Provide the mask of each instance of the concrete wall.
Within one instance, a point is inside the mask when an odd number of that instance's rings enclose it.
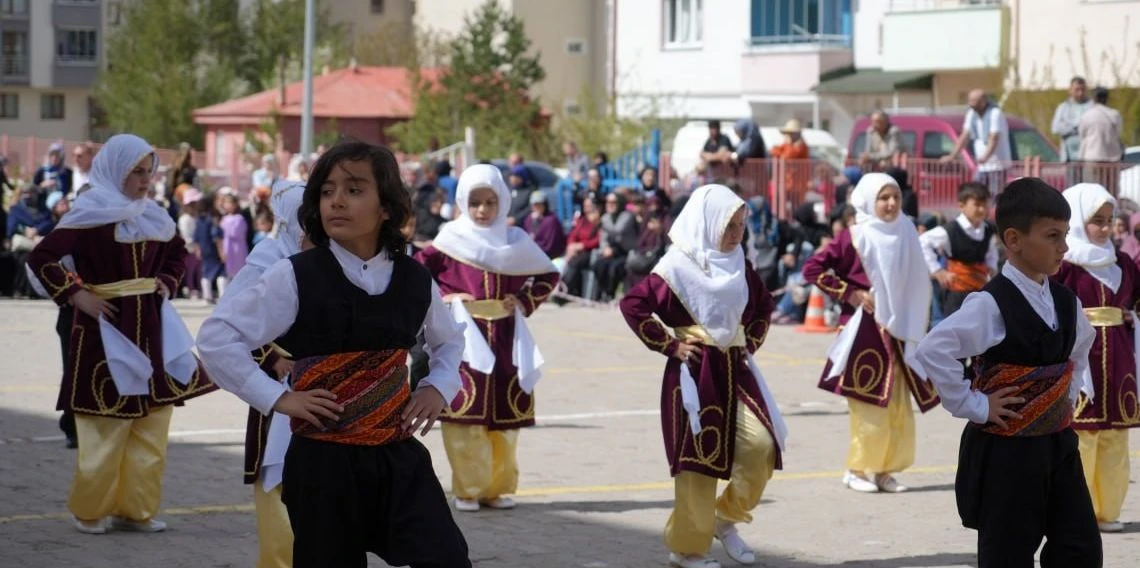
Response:
[[[1140,46],[1136,40],[1140,35],[1140,1],[1040,0],[1014,0],[1006,2],[1010,5],[1013,31],[1011,39],[1011,53],[1017,61],[1023,89],[1065,89],[1073,75],[1083,75],[1091,84],[1140,86]],[[1125,71],[1123,81],[1117,81],[1116,70]]]
[[[1004,10],[999,6],[984,6],[975,8],[959,8],[944,10],[925,10],[888,13],[882,20],[883,48],[882,69],[890,71],[958,70],[997,67],[1003,63]]]
[[[24,87],[2,86],[0,92],[17,94],[19,98],[19,119],[0,119],[0,134],[33,137],[79,141],[86,139],[88,135],[88,99],[89,91],[85,89],[65,89],[61,88],[39,89]],[[61,94],[65,96],[64,120],[41,120],[41,98],[42,94]]]

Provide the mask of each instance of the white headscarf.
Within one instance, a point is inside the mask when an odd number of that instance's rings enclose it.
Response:
[[[1091,183],[1080,183],[1065,190],[1063,194],[1071,209],[1069,224],[1070,228],[1066,241],[1069,248],[1064,257],[1066,261],[1080,266],[1116,293],[1121,283],[1122,271],[1117,261],[1115,248],[1110,238],[1104,245],[1092,243],[1084,226],[1103,205],[1110,204],[1115,208],[1116,200],[1102,185]]]
[[[264,239],[255,246],[246,260],[246,265],[253,265],[262,273],[278,261],[301,252],[301,243],[304,237],[298,217],[298,212],[302,202],[306,182],[292,181],[277,181],[273,186],[269,204],[274,216],[276,231],[275,237]]]
[[[512,195],[497,167],[486,164],[477,164],[466,169],[458,181],[456,204],[460,211],[460,217],[443,225],[433,243],[433,247],[453,258],[491,272],[512,275],[532,275],[558,271],[550,259],[525,231],[517,227],[511,227],[506,224],[512,200]],[[498,200],[498,215],[490,227],[479,227],[470,216],[467,203],[471,192],[480,188],[490,188],[496,193]]]
[[[749,298],[744,253],[740,246],[727,253],[720,250],[720,244],[728,224],[734,214],[745,206],[745,202],[724,185],[706,185],[695,190],[674,222],[668,234],[672,244],[652,271],[663,279],[697,322],[704,327],[722,348],[730,345],[736,335]]]
[[[81,194],[75,201],[69,213],[62,218],[56,228],[86,228],[116,223],[115,239],[120,242],[159,241],[168,241],[176,234],[176,226],[169,213],[153,200],[148,198],[132,199],[122,192],[124,181],[133,168],[141,163],[153,171],[158,162],[153,148],[143,139],[131,134],[120,134],[110,138],[97,153],[93,161],[89,179],[90,189]]]
[[[928,269],[925,264],[917,232],[912,221],[900,212],[893,221],[884,221],[875,214],[875,205],[882,188],[886,186],[899,187],[897,182],[889,175],[881,173],[868,173],[861,178],[848,200],[856,211],[856,224],[851,228],[852,242],[870,279],[875,308],[875,320],[894,337],[904,341],[907,351],[912,350],[927,332],[932,291]]]

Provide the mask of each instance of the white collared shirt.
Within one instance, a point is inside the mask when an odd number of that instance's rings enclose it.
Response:
[[[942,267],[938,260],[940,256],[952,257],[951,243],[948,232],[945,227],[939,226],[923,233],[919,238],[922,247],[924,260],[931,274],[938,272]],[[970,239],[980,242],[985,238],[986,225],[984,223],[975,228],[963,214],[959,214],[956,221]],[[985,257],[985,262],[992,272],[997,272],[998,257],[995,234],[988,245]]]
[[[234,394],[264,414],[268,414],[278,399],[289,388],[262,371],[250,352],[276,339],[288,331],[296,319],[299,307],[297,280],[290,259],[283,259],[274,264],[254,283],[221,302],[210,317],[202,324],[197,340],[199,354],[210,376],[218,386]],[[456,323],[442,300],[440,290],[432,281],[431,302],[424,323],[425,346],[429,356],[429,374],[419,382],[418,388],[435,387],[449,404],[460,390],[459,367],[464,347],[463,324]],[[391,282],[394,264],[385,253],[364,261],[331,240],[330,248],[347,279],[354,285],[371,295],[383,294]]]
[[[993,296],[985,292],[975,292],[968,296],[959,310],[935,326],[920,343],[909,363],[917,373],[931,381],[939,392],[943,406],[953,415],[982,425],[988,421],[988,400],[985,394],[971,389],[971,383],[963,378],[964,369],[959,360],[979,355],[1002,342],[1005,337],[1004,321],[999,307]],[[1076,299],[1076,340],[1069,358],[1075,363],[1069,394],[1071,399],[1075,403],[1082,388],[1088,389],[1091,384],[1088,362],[1089,351],[1095,338],[1095,332],[1083,311],[1081,301]],[[1002,274],[1013,283],[1045,323],[1055,330],[1059,324],[1048,280],[1044,284],[1036,283],[1008,262],[1002,268]]]

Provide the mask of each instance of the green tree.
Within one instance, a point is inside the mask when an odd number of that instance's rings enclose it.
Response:
[[[532,155],[544,152],[549,146],[550,135],[543,118],[539,101],[531,96],[531,89],[546,77],[538,53],[533,53],[521,20],[501,8],[496,0],[487,0],[471,15],[465,18],[465,30],[449,43],[448,64],[437,76],[419,72],[419,65],[411,66],[415,112],[411,120],[388,129],[388,133],[398,140],[403,150],[416,152],[430,150],[462,139],[465,126],[475,127],[478,137],[477,146],[479,154],[486,157],[504,156],[511,151],[523,151]]]
[[[201,32],[203,13],[198,10],[206,4],[221,6],[224,2],[204,2],[200,4],[162,0],[141,0],[123,5],[123,26],[108,38],[105,52],[108,64],[97,80],[94,97],[105,111],[108,125],[112,130],[135,132],[155,145],[172,147],[185,140],[201,147],[201,133],[192,121],[191,114],[194,109],[227,99],[233,92],[231,71],[206,49],[210,36]],[[224,35],[220,32],[213,40],[222,41]]]
[[[257,92],[273,87],[281,88],[287,82],[300,79],[304,42],[305,0],[257,0],[243,13],[247,40],[242,63],[237,70],[240,77],[248,83],[250,92]],[[331,23],[327,11],[318,3],[315,34],[314,69],[316,74],[323,65],[344,60],[343,29],[341,25]]]

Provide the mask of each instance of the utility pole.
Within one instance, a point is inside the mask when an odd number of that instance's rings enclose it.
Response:
[[[303,76],[304,83],[302,105],[301,130],[301,140],[300,151],[303,156],[309,156],[313,150],[313,51],[315,39],[315,0],[306,0],[305,14],[303,63]]]

